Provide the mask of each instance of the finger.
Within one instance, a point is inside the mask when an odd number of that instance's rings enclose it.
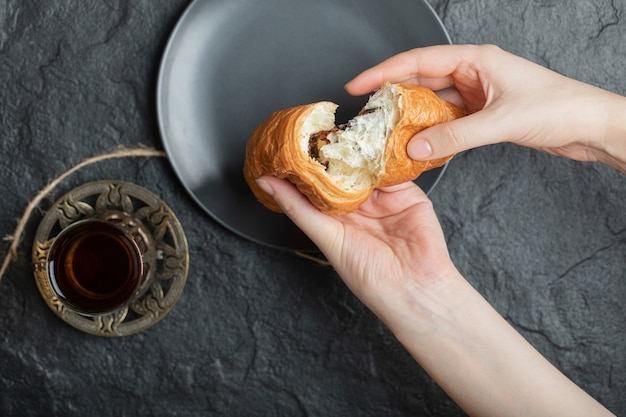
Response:
[[[370,218],[382,219],[388,216],[392,216],[404,210],[408,207],[423,203],[430,203],[428,198],[421,188],[413,181],[409,181],[404,183],[375,189],[368,200],[360,206],[358,214]]]
[[[383,187],[377,188],[376,190],[383,193],[394,193],[400,191],[402,191],[408,188],[420,188],[412,181],[408,181],[400,184]]]
[[[423,203],[431,204],[430,200],[426,193],[413,181],[409,181],[401,184],[376,189],[372,196],[371,200],[392,198],[395,206],[398,207],[406,207]]]
[[[509,118],[497,109],[490,108],[455,120],[430,127],[420,132],[412,138],[407,146],[407,152],[411,158],[418,160],[429,160],[449,156],[479,146],[512,140],[509,129],[517,129],[511,125],[516,122]]]
[[[310,201],[302,194],[297,189],[293,184],[288,181],[269,176],[263,176],[256,181],[260,188],[268,194],[272,196],[285,214],[316,244],[318,248],[324,252],[331,250],[334,246],[338,244],[341,230],[339,223],[336,219],[331,216],[322,213],[310,203]]]
[[[401,82],[414,82],[432,89],[438,90],[452,86],[454,82],[451,76],[455,70],[462,63],[468,47],[459,45],[440,45],[410,50],[396,55],[371,68],[364,71],[348,83],[345,88],[350,94],[357,95],[365,94],[379,88],[386,82],[396,83]]]
[[[445,88],[434,92],[442,99],[454,104],[458,107],[464,109],[465,105],[463,99],[457,89],[453,87],[448,87],[450,88]]]

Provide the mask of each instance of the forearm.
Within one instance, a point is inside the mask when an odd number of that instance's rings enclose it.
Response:
[[[405,299],[381,303],[374,309],[410,353],[441,387],[470,415],[491,416],[590,416],[613,415],[605,409],[557,370],[526,341],[459,275],[449,282],[427,288],[409,288]]]

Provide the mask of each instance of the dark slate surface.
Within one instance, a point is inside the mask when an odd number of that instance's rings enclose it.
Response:
[[[417,415],[451,416],[463,414],[405,352],[390,333],[346,289],[332,271],[297,256],[252,244],[223,229],[198,209],[182,189],[165,158],[115,160],[88,167],[61,184],[29,221],[18,258],[0,284],[0,415],[107,416],[154,415],[400,416]],[[575,163],[511,145],[496,145],[466,152],[454,159],[432,197],[443,224],[452,256],[461,271],[516,328],[569,377],[618,414],[626,415],[626,209],[626,179],[617,172],[600,165]],[[188,0],[70,1],[3,0],[0,4],[0,144],[1,234],[11,234],[28,201],[51,179],[85,158],[126,144],[162,148],[155,116],[154,90],[159,60],[169,34]],[[179,303],[165,319],[150,330],[128,338],[106,339],[81,334],[57,318],[41,300],[31,273],[30,246],[43,211],[60,195],[83,182],[107,178],[133,181],[159,194],[177,213],[188,235],[191,261],[188,284]],[[565,74],[626,95],[626,24],[623,20],[626,1],[574,1],[527,0],[493,3],[485,0],[431,1],[456,43],[494,43]]]

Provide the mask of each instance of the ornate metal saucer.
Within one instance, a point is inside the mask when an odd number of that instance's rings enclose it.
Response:
[[[121,181],[104,180],[85,184],[72,190],[55,202],[43,218],[38,228],[33,245],[32,257],[35,277],[39,291],[50,308],[64,321],[79,330],[94,335],[111,337],[126,336],[148,329],[162,319],[174,306],[182,293],[186,282],[189,262],[187,241],[182,226],[170,208],[153,193],[135,184]],[[57,234],[71,223],[90,218],[94,218],[112,221],[125,228],[139,243],[144,263],[144,280],[136,296],[125,307],[107,314],[90,316],[77,313],[63,305],[52,290],[46,274],[46,261],[48,251]]]

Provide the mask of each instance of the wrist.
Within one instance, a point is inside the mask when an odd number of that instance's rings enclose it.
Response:
[[[452,266],[449,271],[443,272],[436,277],[428,280],[417,278],[407,279],[402,287],[389,291],[376,293],[369,301],[368,306],[389,328],[402,343],[405,335],[415,336],[416,332],[426,334],[441,329],[442,323],[450,321],[454,314],[460,310],[468,294],[468,290],[473,290],[457,270]]]
[[[577,138],[576,142],[580,147],[580,157],[573,159],[600,162],[626,173],[626,98],[602,89],[585,85],[585,89],[581,91],[579,95],[584,98],[574,109],[570,109],[570,113],[578,115],[573,119],[571,136]]]
[[[602,140],[599,145],[599,151],[598,160],[626,174],[626,98],[608,92],[609,96],[604,109],[604,132],[602,136]]]

